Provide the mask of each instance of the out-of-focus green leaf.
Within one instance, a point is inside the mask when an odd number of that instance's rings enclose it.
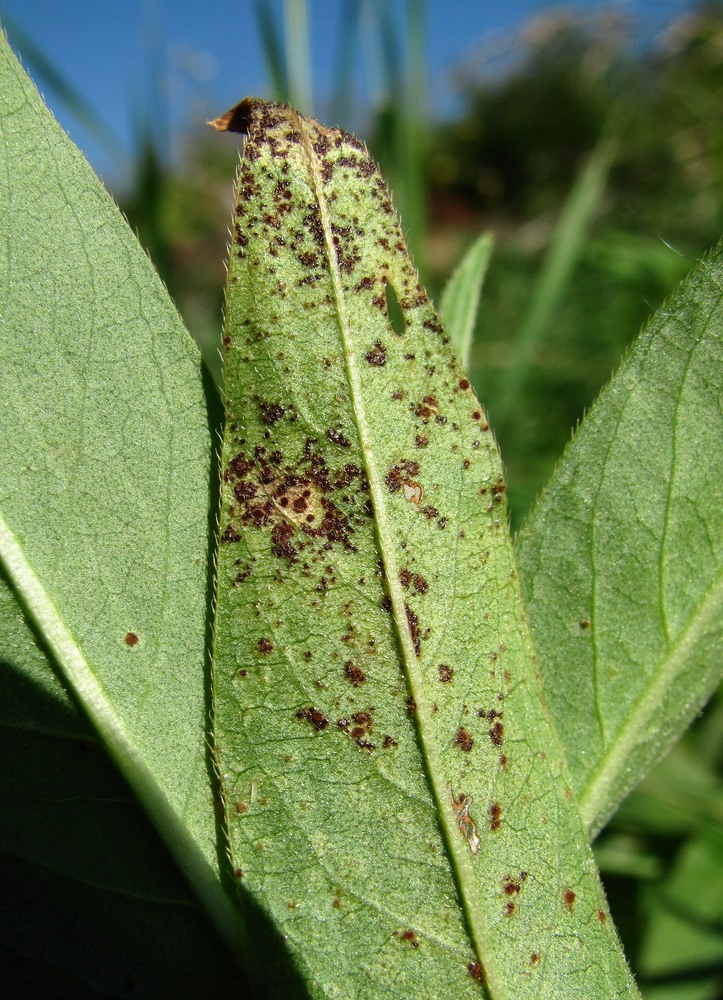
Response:
[[[652,983],[643,995],[653,1000],[665,1000],[669,997],[699,997],[703,1000],[718,1000],[723,986],[723,833],[720,829],[704,829],[684,847],[667,879],[650,891],[650,918],[640,957],[640,974]]]
[[[721,631],[723,620],[723,423],[720,374],[723,324],[723,252],[719,247],[694,270],[667,305],[655,316],[582,425],[519,537],[518,552],[523,588],[541,662],[546,692],[568,758],[583,819],[592,836],[602,827],[618,803],[675,740],[717,685],[721,674]]]
[[[528,307],[516,332],[511,367],[503,385],[498,405],[500,419],[507,420],[513,418],[517,399],[524,389],[535,354],[551,322],[566,285],[570,281],[584,245],[586,233],[594,214],[598,210],[608,176],[617,148],[617,142],[606,130],[578,176],[564,204],[540,273],[533,290]]]
[[[52,119],[2,37],[0,41],[0,391],[0,560],[20,608],[161,834],[227,938],[237,935],[235,915],[220,884],[212,793],[207,762],[205,681],[211,447],[198,353],[149,262],[118,211],[86,163]],[[47,695],[42,662],[21,642],[6,661],[24,683]],[[59,747],[56,759],[60,787],[67,779],[67,757]]]
[[[472,244],[449,279],[443,291],[439,306],[440,314],[464,368],[469,369],[469,361],[480,297],[493,247],[493,237],[491,233],[482,233]]]
[[[301,117],[289,107],[248,100],[214,124],[249,133],[240,170],[228,286],[225,376],[227,403],[215,645],[215,737],[227,811],[230,849],[239,882],[275,920],[315,996],[480,996],[484,979],[491,997],[633,996],[637,993],[624,964],[568,785],[563,757],[542,705],[508,537],[501,464],[488,424],[409,260],[388,194],[365,149],[354,137]],[[396,331],[386,308],[395,296],[404,322]]]

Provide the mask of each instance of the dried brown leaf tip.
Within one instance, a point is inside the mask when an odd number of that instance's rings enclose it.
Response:
[[[217,131],[227,131],[248,134],[250,118],[255,107],[264,103],[254,98],[246,98],[224,114],[207,123]]]

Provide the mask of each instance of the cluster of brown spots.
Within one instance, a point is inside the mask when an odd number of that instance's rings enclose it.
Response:
[[[421,636],[418,617],[412,609],[405,602],[405,609],[409,631],[413,646],[417,657],[421,656]]]
[[[480,984],[484,984],[486,980],[484,969],[480,962],[470,962],[467,968],[469,973],[473,980]]]
[[[256,647],[257,651],[263,655],[266,655],[273,651],[273,643],[267,637],[263,637],[258,640]]]
[[[429,445],[429,440],[428,436],[416,435],[415,438],[415,446],[418,448],[425,448]]]
[[[329,722],[322,712],[312,706],[299,710],[296,714],[296,718],[301,721],[305,721],[311,724],[317,731],[321,731],[328,727]]]
[[[365,672],[359,666],[354,664],[352,660],[347,660],[344,665],[344,673],[346,678],[353,686],[358,687],[366,682],[367,678]]]
[[[250,578],[252,571],[251,565],[247,563],[242,566],[242,567],[237,573],[232,583],[233,587],[245,582]],[[237,559],[235,562],[235,566],[241,566],[241,560]]]
[[[420,403],[414,404],[410,404],[410,408],[418,418],[420,418],[424,424],[427,424],[431,418],[436,416],[439,412],[439,404],[437,398],[431,394],[424,397]]]
[[[422,512],[427,519],[431,520],[437,517],[439,513],[438,509],[433,506],[428,506],[423,508]]]
[[[391,735],[385,735],[383,742],[383,746],[386,748],[397,747],[398,743]]]
[[[331,428],[327,430],[327,438],[334,444],[340,447],[347,448],[351,446],[351,443],[341,430],[337,428]]]
[[[507,896],[512,896],[520,893],[522,884],[527,878],[529,874],[525,871],[521,871],[518,878],[514,878],[509,875],[505,875],[502,881],[504,892]]]
[[[465,753],[469,753],[473,749],[474,743],[474,739],[467,729],[460,727],[457,731],[454,738],[454,744],[460,748]]]
[[[376,749],[376,744],[367,739],[373,728],[373,721],[372,710],[370,710],[353,713],[350,718],[342,717],[337,722],[338,727],[353,739],[356,744],[361,748],[370,752]]]
[[[574,908],[574,904],[576,899],[576,893],[569,888],[566,888],[563,892],[563,900],[564,904],[568,911],[572,913]]]
[[[371,349],[366,353],[365,358],[370,365],[378,367],[382,367],[386,364],[387,356],[387,352],[385,347],[378,339]]]
[[[402,568],[399,573],[399,579],[400,583],[404,589],[408,589],[411,585],[418,594],[426,594],[429,588],[426,579],[420,574],[414,574],[408,569]]]
[[[411,477],[418,476],[420,469],[419,464],[415,461],[402,459],[389,470],[385,478],[386,485],[392,493],[401,491],[405,499],[418,505],[421,501],[424,491],[422,486]]]
[[[492,743],[497,747],[501,747],[504,739],[504,724],[496,720],[489,730],[489,736]]]
[[[273,403],[256,398],[259,404],[261,420],[268,425],[273,425],[279,421],[284,415],[286,411],[285,407],[278,403]]]
[[[412,929],[408,929],[401,931],[395,931],[394,936],[400,940],[408,943],[415,949],[419,947],[419,941],[416,933]]]
[[[355,525],[370,516],[368,483],[361,469],[352,463],[346,464],[334,477],[312,440],[307,440],[301,459],[295,466],[284,464],[282,453],[258,445],[251,454],[240,453],[231,460],[224,474],[225,481],[233,484],[233,492],[239,506],[230,509],[231,520],[221,537],[223,541],[240,541],[239,526],[252,526],[258,529],[271,528],[271,552],[293,564],[306,546],[304,536],[325,540],[321,548],[328,549],[335,542],[350,550],[354,548],[350,540]],[[354,486],[362,501],[353,514],[344,514],[330,498],[331,492]],[[340,431],[330,430],[327,435],[336,444],[347,447],[349,443]],[[351,504],[351,498],[345,493],[344,501]]]
[[[134,632],[130,631],[125,634],[124,641],[127,646],[132,647],[138,644],[139,640],[138,635]]]
[[[491,831],[497,831],[501,825],[501,816],[502,812],[500,804],[495,801],[490,805],[489,810],[490,821],[489,825]]]
[[[472,803],[472,797],[461,793],[457,795],[450,789],[451,801],[457,824],[460,831],[465,838],[472,853],[476,854],[480,845],[480,841],[476,831],[476,826],[470,814],[470,810]]]
[[[453,668],[449,665],[441,662],[438,666],[438,670],[440,683],[447,683],[451,682],[453,675]]]

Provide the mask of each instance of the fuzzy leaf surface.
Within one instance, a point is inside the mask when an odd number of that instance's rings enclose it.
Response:
[[[635,996],[571,795],[562,753],[541,705],[508,534],[501,464],[487,421],[408,257],[388,194],[364,146],[353,137],[303,118],[287,106],[246,100],[215,125],[248,133],[239,175],[228,285],[225,370],[227,395],[215,645],[215,739],[225,795],[231,853],[239,884],[276,922],[314,996],[481,996],[485,978],[490,997]],[[404,324],[395,328],[386,307],[393,295]]]
[[[52,118],[5,42],[0,36],[0,499],[0,558],[17,605],[168,844],[222,926],[235,926],[228,901],[220,887],[213,802],[206,753],[205,666],[211,449],[199,355],[145,254],[91,169]],[[39,680],[49,662],[22,642],[14,650],[10,628],[4,631],[2,657],[41,701],[55,685]],[[60,786],[67,777],[65,754],[52,755]]]
[[[720,372],[723,353],[723,251],[719,247],[695,268],[668,303],[655,315],[582,424],[518,539],[518,560],[529,615],[540,657],[546,692],[566,753],[583,819],[592,836],[600,830],[617,805],[674,742],[719,683],[723,656],[723,413]]]

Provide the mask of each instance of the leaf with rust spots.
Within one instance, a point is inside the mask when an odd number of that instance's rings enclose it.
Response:
[[[636,995],[611,929],[594,917],[605,904],[574,803],[561,792],[567,781],[563,757],[542,707],[508,536],[501,463],[486,419],[410,260],[389,194],[362,142],[278,105],[249,100],[228,116],[227,125],[247,132],[239,176],[227,291],[225,343],[226,414],[215,636],[214,718],[232,865],[244,871],[243,891],[275,921],[317,995],[479,996],[478,968],[492,997]],[[531,873],[515,920],[504,919],[499,887],[513,866]],[[559,885],[576,886],[574,913],[561,906]],[[530,941],[544,943],[545,963],[530,969]],[[504,724],[492,729],[483,705],[504,710]],[[400,947],[399,928],[414,928],[418,947]],[[274,652],[259,656],[259,635],[268,640]],[[242,815],[232,808],[237,800],[250,804]],[[305,901],[291,913],[288,900]]]

